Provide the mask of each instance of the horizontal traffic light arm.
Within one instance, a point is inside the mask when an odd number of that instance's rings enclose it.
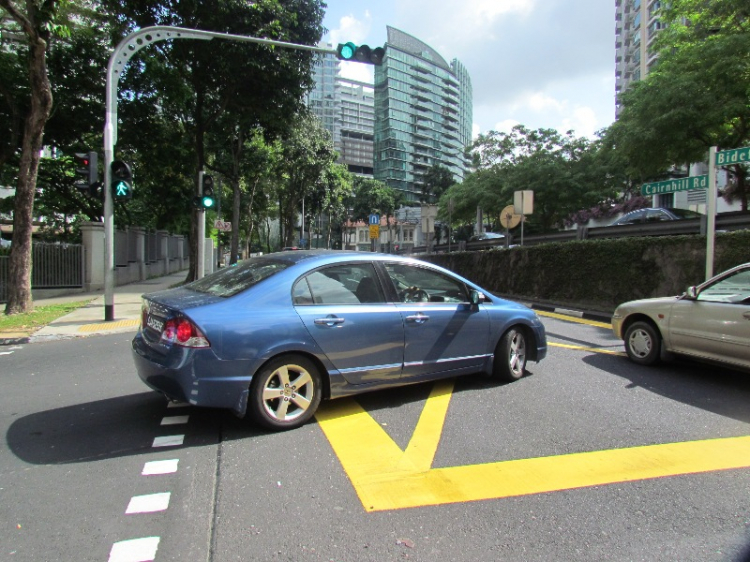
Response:
[[[337,55],[340,60],[376,65],[382,65],[385,54],[385,47],[380,47],[372,48],[367,45],[362,45],[358,46],[351,42],[338,44],[336,51]]]

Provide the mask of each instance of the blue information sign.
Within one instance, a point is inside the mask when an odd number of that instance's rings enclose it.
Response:
[[[369,224],[372,225],[379,225],[380,223],[380,219],[379,215],[375,214],[371,214],[369,217]]]

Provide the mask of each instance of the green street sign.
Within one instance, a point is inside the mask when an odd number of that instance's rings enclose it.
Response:
[[[701,175],[659,182],[648,183],[642,185],[642,195],[647,196],[659,194],[698,189],[706,189],[708,186],[708,175]]]
[[[723,166],[744,163],[750,163],[750,147],[745,147],[736,149],[721,151],[716,153],[715,162],[716,166]]]

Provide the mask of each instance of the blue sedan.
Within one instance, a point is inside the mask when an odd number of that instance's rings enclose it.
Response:
[[[527,307],[494,296],[469,281],[445,269],[418,260],[383,254],[335,251],[293,251],[252,258],[181,287],[144,295],[140,328],[131,345],[138,374],[145,384],[169,398],[200,406],[230,409],[273,431],[298,427],[312,418],[322,399],[332,399],[385,388],[479,372],[509,382],[523,377],[527,360],[539,361],[545,358],[547,347],[544,327],[535,313]]]

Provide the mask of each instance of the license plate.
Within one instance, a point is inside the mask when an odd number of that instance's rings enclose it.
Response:
[[[147,326],[158,332],[161,332],[163,328],[164,322],[158,319],[151,315],[149,315],[147,319]]]

